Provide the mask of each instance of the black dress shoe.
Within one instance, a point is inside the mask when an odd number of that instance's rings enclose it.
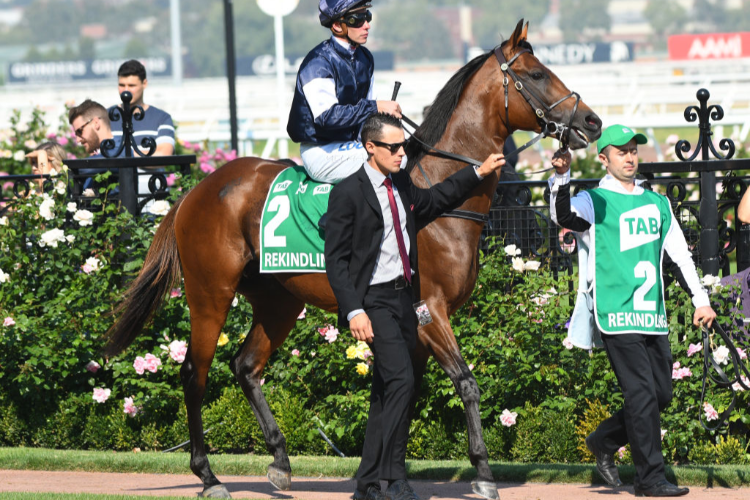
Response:
[[[388,487],[385,493],[385,500],[420,500],[407,481],[408,480],[397,480]]]
[[[634,488],[636,498],[637,497],[671,497],[682,496],[689,493],[689,488],[682,488],[675,485],[666,480],[661,480],[649,488],[642,489],[638,487]]]
[[[385,500],[385,496],[382,492],[380,486],[375,484],[371,484],[367,486],[365,492],[359,489],[355,490],[352,500]]]
[[[587,437],[585,441],[587,447],[596,458],[596,466],[599,473],[608,485],[615,487],[622,486],[618,471],[614,461],[614,457],[612,454],[604,453],[596,448],[593,443],[592,434]]]

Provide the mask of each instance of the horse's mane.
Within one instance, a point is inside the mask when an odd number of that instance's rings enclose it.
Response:
[[[423,122],[414,134],[426,144],[433,145],[438,142],[444,133],[447,125],[458,103],[465,84],[469,79],[485,62],[494,52],[490,51],[473,59],[454,74],[438,94],[426,113]],[[415,141],[409,141],[405,151],[408,159],[407,169],[411,170],[415,163],[425,155],[426,151],[424,147]]]

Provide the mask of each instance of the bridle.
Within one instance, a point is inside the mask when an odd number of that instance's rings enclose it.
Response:
[[[572,129],[572,123],[577,112],[581,96],[577,92],[572,92],[549,106],[531,88],[524,85],[521,79],[513,70],[511,66],[522,54],[527,53],[533,55],[533,49],[525,47],[521,47],[512,58],[508,61],[503,53],[502,48],[506,42],[494,49],[494,54],[503,73],[504,102],[505,112],[505,124],[509,134],[513,133],[509,118],[509,86],[511,79],[515,88],[527,102],[534,111],[543,133],[550,136],[556,134],[561,144],[561,150],[567,149],[570,133]],[[556,107],[571,97],[575,97],[575,103],[567,125],[563,123],[553,121],[548,118],[548,114]]]
[[[567,151],[569,136],[580,100],[580,94],[572,92],[549,106],[530,89],[525,86],[519,76],[511,69],[511,65],[524,53],[534,54],[532,48],[522,47],[508,62],[501,50],[507,41],[495,48],[494,53],[503,74],[504,102],[505,112],[505,124],[509,135],[513,132],[509,120],[509,84],[511,79],[516,89],[524,98],[534,111],[541,130],[534,138],[505,156],[506,160],[521,153],[542,139],[556,134],[560,142],[560,151]],[[442,150],[426,143],[412,132],[408,140],[414,140],[426,149],[426,154],[430,154],[467,163],[476,166],[481,166],[482,162],[466,156]],[[575,97],[575,103],[567,125],[550,120],[546,115],[552,110],[571,97]],[[455,217],[485,223],[489,220],[489,215],[476,212],[456,209],[445,213],[441,217]],[[433,186],[419,160],[416,164],[429,187]],[[420,125],[402,114],[402,120],[409,125],[416,131]],[[550,167],[526,173],[531,175],[550,171],[555,167]],[[396,82],[392,100],[396,99],[400,82]],[[534,101],[541,105],[535,106]]]

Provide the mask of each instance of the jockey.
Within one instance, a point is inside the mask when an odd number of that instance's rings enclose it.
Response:
[[[367,159],[367,152],[358,138],[361,127],[367,117],[376,112],[385,112],[401,118],[401,108],[396,101],[376,101],[373,91],[374,60],[372,55],[364,46],[368,37],[372,16],[368,8],[372,5],[365,0],[319,0],[319,16],[321,25],[331,30],[332,36],[311,50],[301,64],[297,77],[294,97],[287,127],[287,131],[292,140],[301,144],[300,150],[303,163],[310,177],[320,182],[335,183],[345,178],[359,169]]]

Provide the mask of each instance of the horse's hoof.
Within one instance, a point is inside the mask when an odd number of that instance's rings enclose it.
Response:
[[[271,484],[279,490],[284,491],[291,489],[291,472],[284,471],[272,465],[269,465],[267,475],[267,477]]]
[[[490,500],[499,500],[499,496],[497,486],[494,482],[474,480],[471,484],[473,492],[481,496]]]
[[[222,484],[218,484],[204,489],[203,492],[199,493],[197,497],[210,498],[220,498],[227,499],[232,498],[226,487]]]

